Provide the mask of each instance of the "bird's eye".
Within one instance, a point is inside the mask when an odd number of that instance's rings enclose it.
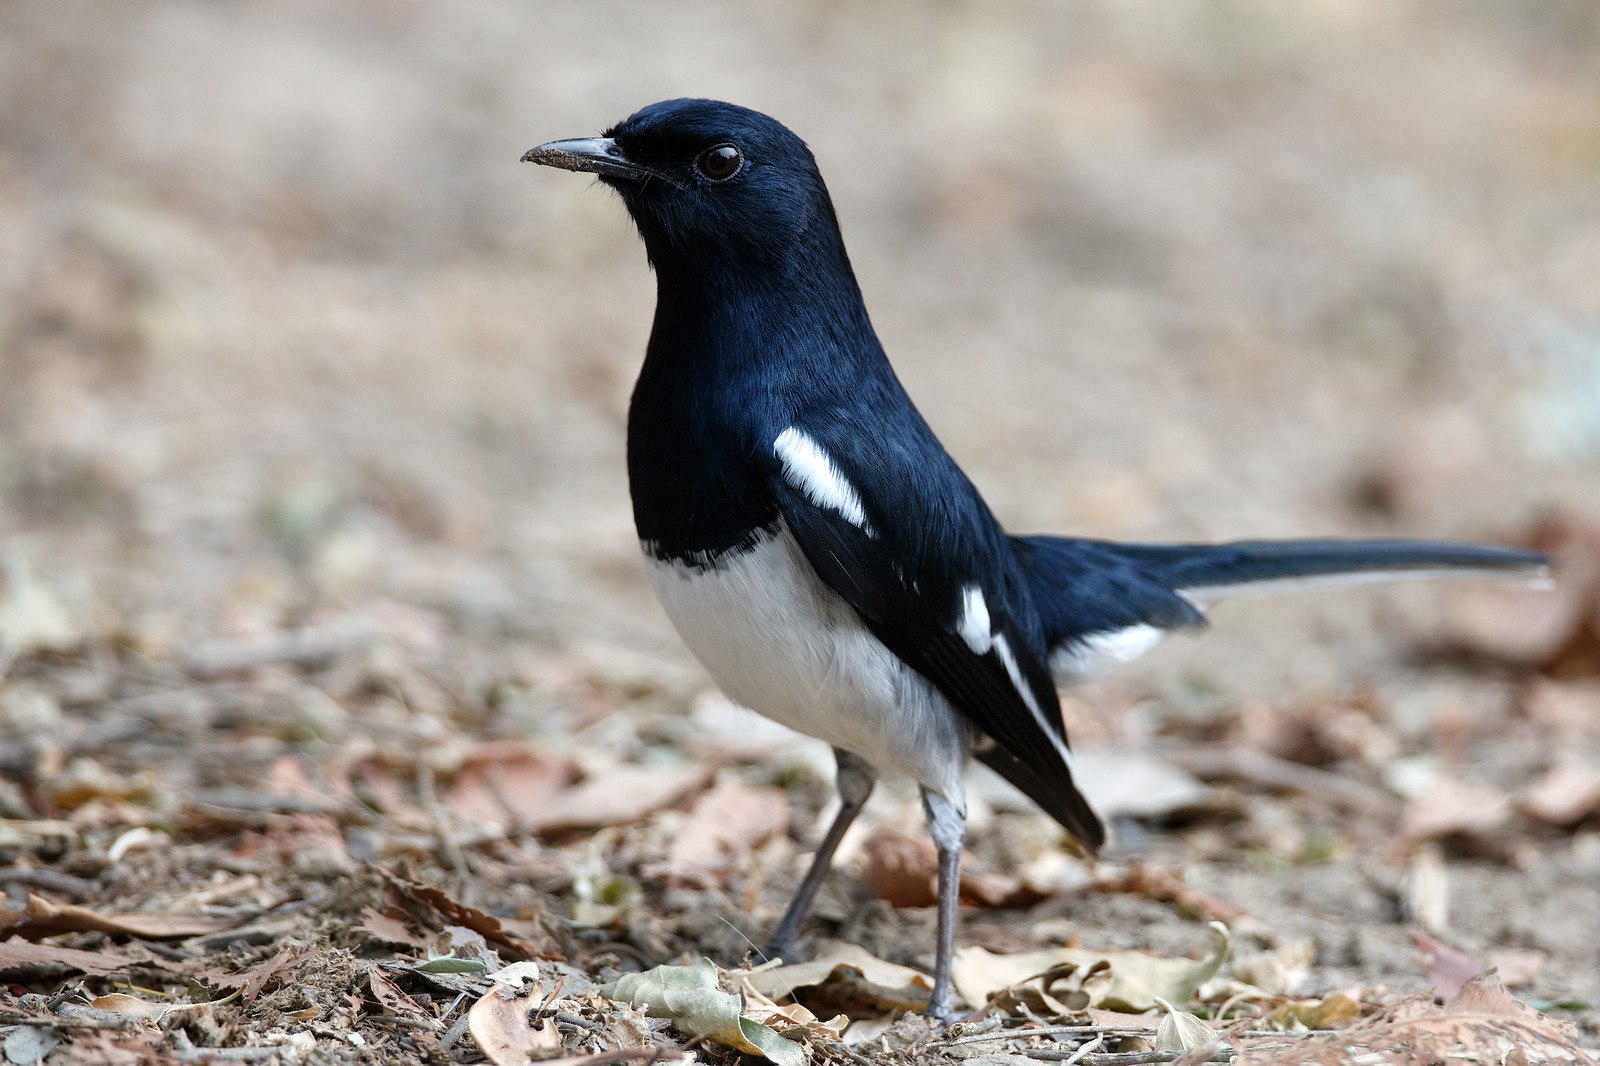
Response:
[[[736,175],[742,167],[744,159],[741,151],[734,145],[725,143],[705,150],[696,159],[696,167],[702,176],[713,182],[724,182]]]

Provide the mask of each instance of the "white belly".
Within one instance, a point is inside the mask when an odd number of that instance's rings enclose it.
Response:
[[[781,525],[750,550],[724,555],[707,568],[646,558],[655,592],[687,645],[730,699],[774,720],[856,754],[882,772],[909,776],[960,805],[962,773],[970,750],[970,732],[959,715],[928,681],[904,664],[864,627],[852,609],[818,578],[792,535]]]

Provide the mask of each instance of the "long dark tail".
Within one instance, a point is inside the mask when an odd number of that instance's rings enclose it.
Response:
[[[1202,603],[1229,596],[1377,581],[1477,575],[1535,579],[1547,578],[1552,562],[1548,556],[1534,551],[1506,547],[1437,541],[1309,539],[1281,541],[1243,541],[1212,545],[1171,545],[1125,544],[1111,546],[1113,551],[1185,597]]]

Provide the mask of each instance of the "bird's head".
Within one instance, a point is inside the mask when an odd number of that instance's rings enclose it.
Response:
[[[649,258],[659,271],[678,268],[701,273],[722,267],[745,268],[789,258],[796,250],[831,250],[839,241],[831,204],[811,152],[802,140],[777,121],[746,108],[710,100],[679,98],[646,106],[599,137],[553,141],[527,151],[522,160],[565,169],[593,173],[620,193],[644,240]]]

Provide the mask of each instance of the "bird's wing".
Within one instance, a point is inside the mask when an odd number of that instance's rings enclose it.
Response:
[[[929,436],[913,462],[903,451],[862,453],[869,436],[789,427],[774,438],[770,484],[784,521],[820,578],[852,606],[869,630],[893,653],[927,679],[995,745],[978,745],[978,756],[1005,775],[1091,848],[1104,842],[1103,827],[1071,781],[1071,760],[1053,681],[1042,659],[1038,623],[1014,549],[965,478]]]

